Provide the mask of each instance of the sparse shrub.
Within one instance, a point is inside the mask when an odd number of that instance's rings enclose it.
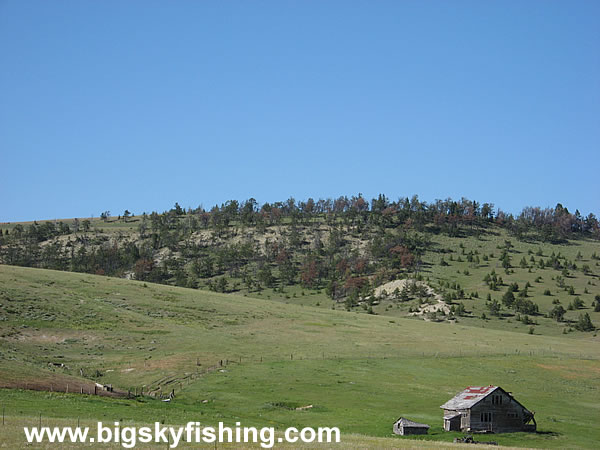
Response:
[[[513,293],[510,289],[503,295],[502,300],[502,302],[506,307],[511,308],[515,302],[515,298]]]
[[[578,331],[593,331],[595,330],[595,326],[594,326],[588,313],[587,312],[583,314],[580,314],[579,319],[575,327]]]
[[[573,300],[572,304],[574,309],[580,309],[584,307],[584,302],[579,298],[581,297],[577,297]]]
[[[557,305],[550,311],[548,315],[550,318],[554,318],[557,322],[562,322],[564,318],[566,311],[562,306],[558,305]]]
[[[523,270],[524,269],[528,267],[527,262],[525,258],[526,257],[522,257],[521,261],[520,262],[520,266]]]

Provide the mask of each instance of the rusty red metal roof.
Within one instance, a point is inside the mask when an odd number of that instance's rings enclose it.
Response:
[[[449,410],[453,410],[466,409],[470,408],[481,400],[486,397],[494,391],[499,388],[498,386],[491,385],[482,387],[476,386],[470,386],[468,387],[440,407]]]

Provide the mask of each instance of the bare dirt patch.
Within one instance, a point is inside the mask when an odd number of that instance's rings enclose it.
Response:
[[[79,341],[91,342],[97,340],[96,336],[75,331],[65,330],[31,330],[20,331],[11,336],[12,339],[24,342],[39,344],[54,344],[63,343],[69,339],[76,339]]]
[[[17,381],[16,379],[8,380],[0,378],[0,388],[19,389],[42,391],[94,395],[99,395],[113,397],[122,397],[127,395],[127,392],[122,391],[115,389],[109,391],[97,386],[93,381],[84,380],[69,376],[60,374],[44,375],[21,377]]]
[[[381,298],[386,292],[388,296],[397,290],[401,292],[404,288],[408,289],[410,285],[414,283],[417,286],[425,289],[426,296],[435,300],[435,303],[431,304],[425,303],[420,306],[418,310],[408,314],[412,316],[423,316],[426,321],[427,319],[427,314],[435,312],[438,313],[442,312],[447,316],[450,312],[450,308],[443,300],[441,295],[435,292],[432,287],[421,281],[409,280],[394,280],[380,286],[375,289],[374,294],[376,298]]]

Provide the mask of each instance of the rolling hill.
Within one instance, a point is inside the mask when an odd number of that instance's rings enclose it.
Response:
[[[515,330],[470,325],[466,320],[438,322],[311,306],[307,304],[262,299],[99,276],[0,265],[0,384],[0,400],[11,420],[21,423],[39,415],[61,419],[95,419],[142,423],[161,417],[169,424],[199,419],[206,423],[242,421],[248,425],[298,426],[339,426],[343,434],[390,437],[392,422],[401,415],[433,425],[426,439],[450,441],[455,434],[442,432],[440,405],[466,385],[498,384],[515,393],[536,415],[540,434],[517,433],[493,436],[500,444],[535,447],[592,447],[599,438],[596,425],[600,366],[597,336],[592,333],[530,334]],[[175,401],[166,404],[148,396],[127,399],[55,392],[68,384],[79,388],[95,382],[110,384],[122,392],[159,394],[175,390]],[[309,411],[295,409],[313,404]]]

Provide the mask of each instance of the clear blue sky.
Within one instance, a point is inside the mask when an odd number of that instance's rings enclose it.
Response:
[[[183,207],[209,206],[232,199],[256,198],[259,202],[362,194],[369,199],[381,192],[394,199],[417,193],[422,200],[464,196],[517,213],[526,205],[553,206],[559,201],[573,211],[600,213],[600,1],[586,1],[328,1],[34,1],[0,0],[0,221],[98,216],[104,209],[116,214],[170,209],[177,200]]]

